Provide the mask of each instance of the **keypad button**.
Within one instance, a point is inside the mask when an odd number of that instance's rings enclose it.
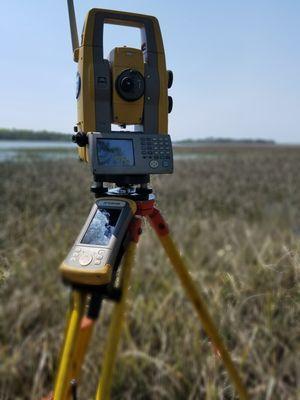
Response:
[[[79,257],[79,261],[80,265],[85,266],[89,265],[91,262],[93,258],[90,254],[83,254]]]
[[[151,168],[157,168],[159,164],[160,163],[156,160],[151,160],[149,164]]]

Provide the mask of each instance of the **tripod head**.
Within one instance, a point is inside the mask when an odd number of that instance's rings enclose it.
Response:
[[[151,16],[112,10],[92,9],[87,13],[79,45],[73,1],[68,0],[69,13],[74,59],[78,64],[76,97],[77,101],[77,113],[76,134],[72,137],[78,146],[79,158],[90,163],[95,182],[112,182],[120,186],[124,185],[147,184],[152,173],[173,173],[173,159],[171,142],[168,132],[168,114],[172,109],[172,99],[168,94],[168,88],[172,87],[173,73],[166,70],[165,54],[158,20]],[[103,33],[105,24],[121,25],[139,28],[141,33],[141,48],[117,47],[112,49],[107,59],[103,56]],[[127,125],[133,125],[134,131],[111,130],[114,123],[124,130]]]

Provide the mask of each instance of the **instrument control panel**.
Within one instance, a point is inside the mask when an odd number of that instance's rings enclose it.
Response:
[[[173,172],[173,155],[171,139],[169,135],[147,134],[140,132],[113,132],[111,133],[93,133],[89,135],[89,143],[91,167],[94,175],[134,175],[157,174],[169,174]]]

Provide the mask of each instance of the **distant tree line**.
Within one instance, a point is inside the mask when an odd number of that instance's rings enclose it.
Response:
[[[221,138],[207,137],[209,138],[199,139],[192,139],[190,138],[177,141],[174,143],[183,144],[188,144],[192,145],[203,144],[250,144],[270,145],[274,145],[277,143],[273,140],[259,139],[248,139],[250,138],[243,139]]]
[[[33,140],[44,141],[42,140],[49,141],[70,141],[71,137],[70,135],[57,132],[50,132],[45,130],[43,131],[37,131],[21,129],[16,129],[0,128],[0,140]]]

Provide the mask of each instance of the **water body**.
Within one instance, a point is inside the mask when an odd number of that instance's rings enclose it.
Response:
[[[71,142],[50,141],[35,141],[13,140],[0,140],[0,162],[9,161],[13,161],[17,162],[29,160],[55,160],[69,158],[78,159],[77,146]],[[174,158],[176,160],[185,160],[209,158],[213,155],[193,152],[191,147],[191,152],[177,153],[175,151]]]
[[[75,144],[70,141],[71,142],[55,141],[32,141],[26,140],[28,141],[22,140],[0,140],[0,151],[3,151],[7,149],[9,150],[32,149],[49,149],[58,148],[62,149],[67,148],[75,148]]]
[[[44,160],[54,160],[62,158],[76,158],[76,145],[70,141],[71,142],[49,141],[35,141],[13,140],[0,140],[0,162],[9,161],[23,161],[35,159]]]

